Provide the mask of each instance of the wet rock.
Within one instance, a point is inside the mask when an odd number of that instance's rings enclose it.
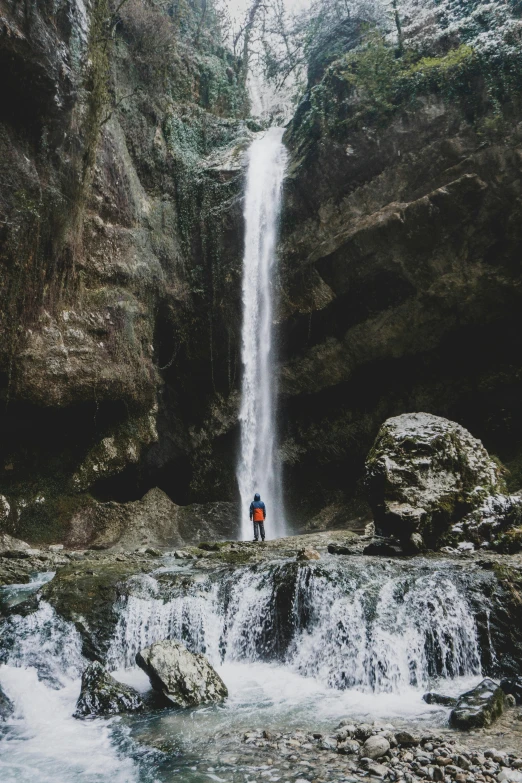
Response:
[[[0,523],[8,519],[11,510],[10,505],[7,499],[4,495],[0,495]]]
[[[5,553],[9,551],[26,551],[30,549],[30,545],[23,541],[14,537],[4,533],[0,535],[0,555],[5,557]]]
[[[219,676],[214,670],[204,655],[190,653],[183,644],[169,639],[156,643],[138,653],[135,661],[149,676],[152,686],[176,706],[187,707],[223,701],[228,695],[228,690]]]
[[[420,741],[419,737],[405,730],[400,730],[395,732],[395,737],[396,741],[400,746],[405,747],[411,747],[419,745]]]
[[[125,583],[139,571],[153,571],[156,563],[147,556],[134,553],[129,555],[122,561],[116,559],[117,554],[97,553],[90,553],[88,558],[70,563],[58,571],[54,579],[43,587],[41,592],[43,599],[50,603],[60,616],[74,623],[82,638],[83,645],[82,652],[88,659],[102,661],[106,660],[115,627],[119,619],[119,608],[118,601],[126,592]]]
[[[361,746],[356,740],[348,739],[338,743],[337,748],[337,752],[347,755],[351,755],[359,753]]]
[[[115,680],[104,668],[99,662],[93,662],[87,667],[82,676],[81,692],[77,702],[74,717],[79,718],[114,715],[125,712],[136,712],[143,709],[143,702],[139,694],[133,689]]]
[[[198,544],[198,548],[204,551],[209,552],[218,552],[220,547],[218,543],[216,542],[211,542],[203,541]]]
[[[365,741],[361,751],[364,756],[373,760],[383,757],[390,749],[390,742],[383,736],[376,735],[370,737]]]
[[[483,499],[479,506],[450,528],[447,538],[450,544],[457,544],[458,550],[462,552],[467,548],[473,549],[486,546],[502,553],[513,554],[522,550],[522,497],[518,495],[508,495],[496,493]]]
[[[517,704],[522,704],[522,677],[513,677],[511,678],[503,678],[500,682],[500,686],[504,693],[514,696]]]
[[[366,463],[366,478],[370,502],[378,530],[385,535],[394,535],[407,544],[413,533],[419,533],[428,544],[436,542],[452,523],[481,503],[485,496],[502,489],[500,470],[479,441],[457,423],[427,413],[411,413],[388,419],[381,428]]]
[[[418,533],[412,533],[407,544],[407,550],[414,553],[420,552],[425,550],[426,546],[423,537]]]
[[[330,738],[326,737],[328,738],[323,738],[320,743],[320,746],[322,750],[332,750],[332,751],[337,749],[337,744],[335,740],[335,738]]]
[[[435,692],[428,692],[422,697],[425,702],[429,704],[437,704],[445,706],[455,706],[457,703],[457,699],[453,697],[440,694],[438,694]]]
[[[340,721],[337,727],[337,730],[346,732],[346,736],[351,736],[355,734],[356,728],[352,720],[348,719],[344,719]]]
[[[176,559],[194,559],[193,555],[184,550],[174,550],[174,552],[170,554]]]
[[[297,557],[297,561],[304,561],[319,560],[321,556],[318,551],[310,547],[306,547],[298,552]]]
[[[27,559],[31,557],[31,550],[22,548],[17,548],[13,549],[9,549],[2,552],[2,556],[7,558],[14,559]]]
[[[0,686],[0,721],[5,721],[12,714],[14,710],[14,706],[12,702]]]
[[[357,739],[363,742],[365,742],[368,738],[372,736],[373,730],[373,726],[369,724],[364,723],[358,725],[355,727],[354,736]]]
[[[456,765],[460,768],[464,770],[468,770],[470,768],[471,764],[469,760],[464,756],[460,754],[457,754],[454,759]]]
[[[404,554],[402,549],[396,542],[388,541],[377,538],[365,547],[363,551],[363,555],[373,556],[394,557]]]
[[[450,727],[466,730],[488,726],[501,715],[504,709],[504,692],[492,679],[486,678],[475,688],[459,697],[457,704],[450,714]]]
[[[386,766],[373,761],[367,765],[366,769],[370,775],[379,778],[385,778],[389,772],[389,768]]]
[[[363,549],[364,548],[360,545],[339,544],[333,543],[329,543],[327,547],[327,551],[331,554],[342,555],[354,555],[361,554]]]

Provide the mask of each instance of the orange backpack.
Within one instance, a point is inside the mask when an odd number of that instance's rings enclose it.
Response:
[[[263,509],[258,507],[255,507],[253,513],[253,521],[256,522],[262,522],[264,519]]]

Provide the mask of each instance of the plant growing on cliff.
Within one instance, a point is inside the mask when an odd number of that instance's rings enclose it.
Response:
[[[414,109],[420,96],[435,94],[447,102],[460,101],[467,116],[476,123],[477,131],[490,134],[502,132],[506,117],[515,115],[521,105],[522,57],[520,51],[493,58],[464,42],[437,55],[422,56],[418,51],[406,48],[399,57],[395,45],[376,28],[367,31],[361,44],[331,63],[320,82],[311,88],[296,115],[295,125],[303,139],[307,134],[330,133],[339,137],[351,129],[361,128],[368,124],[386,125],[397,110]]]
[[[392,111],[401,67],[400,61],[396,58],[394,49],[388,45],[382,35],[375,31],[371,31],[367,35],[365,44],[361,49],[348,53],[342,61],[338,70],[339,75],[356,89],[362,102],[367,106],[371,106],[378,115],[382,116]]]

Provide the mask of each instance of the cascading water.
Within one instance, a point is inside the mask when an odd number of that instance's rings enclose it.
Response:
[[[80,685],[79,676],[86,665],[80,635],[73,624],[65,621],[43,600],[33,614],[13,616],[3,622],[0,649],[0,685],[15,704],[15,713],[0,725],[0,779],[9,783],[81,783],[153,783],[172,783],[176,780],[198,783],[211,779],[234,783],[252,778],[252,767],[226,766],[222,760],[226,743],[234,744],[234,737],[253,727],[328,729],[342,717],[397,720],[408,726],[421,720],[444,722],[444,709],[422,702],[422,691],[436,681],[437,691],[464,691],[482,673],[476,614],[486,616],[490,606],[485,596],[480,604],[465,572],[451,564],[418,559],[413,564],[354,557],[348,561],[326,557],[317,563],[299,564],[294,561],[276,561],[243,567],[206,570],[195,563],[167,562],[152,575],[138,574],[128,580],[115,607],[118,618],[106,664],[116,677],[144,690],[149,684],[144,674],[133,668],[137,651],[160,638],[181,639],[191,650],[205,653],[229,687],[229,697],[223,706],[189,711],[162,710],[123,719],[76,721],[72,716]],[[151,748],[157,740],[161,752]],[[479,579],[494,578],[484,572]]]
[[[283,129],[272,128],[252,143],[249,149],[244,213],[245,223],[245,240],[242,297],[243,304],[242,355],[243,372],[241,405],[239,418],[241,427],[241,451],[237,471],[237,477],[241,500],[241,536],[245,539],[251,538],[252,532],[247,510],[257,490],[267,505],[267,518],[271,538],[284,534],[285,526],[280,473],[277,457],[277,437],[275,404],[276,394],[273,341],[273,307],[274,293],[272,285],[283,182],[286,162],[286,152],[282,141]]]
[[[166,637],[183,639],[192,651],[204,652],[215,666],[236,661],[250,662],[275,661],[296,673],[316,680],[327,687],[343,690],[353,688],[370,693],[397,693],[406,688],[426,688],[432,679],[479,675],[482,670],[475,617],[468,601],[450,570],[389,567],[384,572],[381,564],[370,565],[367,560],[349,572],[336,564],[296,568],[294,564],[273,565],[266,569],[246,569],[222,575],[218,582],[209,578],[186,587],[173,599],[162,601],[151,577],[143,577],[137,593],[128,597],[122,611],[111,651],[111,660],[114,667],[131,664],[139,648]]]
[[[82,657],[80,636],[72,624],[58,617],[50,605],[42,601],[38,610],[26,617],[13,615],[2,629],[2,657],[4,661],[0,666],[0,686],[15,705],[13,715],[0,725],[0,780],[4,783],[71,783],[103,783],[108,780],[118,783],[133,783],[138,781],[138,769],[132,758],[121,756],[116,747],[126,741],[125,735],[118,735],[118,727],[102,721],[88,722],[75,720],[72,716],[79,691],[79,678],[87,663]]]

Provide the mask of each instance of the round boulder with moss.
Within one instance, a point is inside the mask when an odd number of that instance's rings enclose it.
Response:
[[[428,547],[438,544],[449,526],[480,505],[488,495],[501,492],[504,486],[499,465],[491,458],[482,444],[460,425],[444,418],[424,413],[411,413],[388,419],[382,426],[366,461],[366,482],[377,529],[381,534],[396,536],[407,546],[413,535],[420,534]]]

